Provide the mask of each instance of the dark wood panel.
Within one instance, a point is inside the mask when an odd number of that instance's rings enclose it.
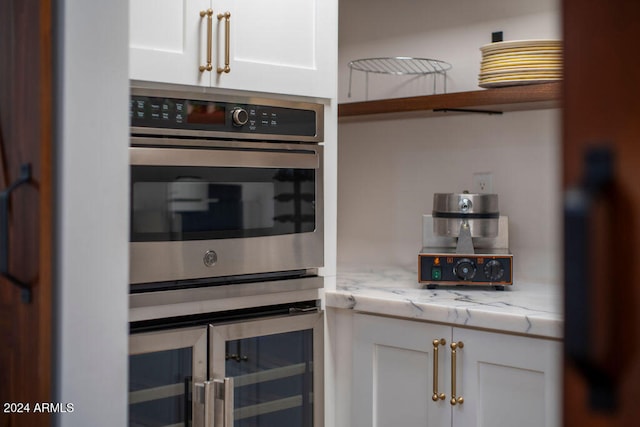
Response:
[[[618,427],[636,425],[640,416],[640,406],[636,401],[640,393],[640,262],[640,114],[640,58],[637,54],[640,37],[640,1],[584,0],[563,0],[565,82],[563,86],[563,179],[565,188],[579,185],[585,174],[583,156],[588,149],[597,146],[607,146],[613,150],[615,158],[614,182],[608,190],[608,213],[593,228],[589,236],[603,243],[596,245],[590,260],[585,260],[583,267],[600,277],[594,284],[592,305],[583,309],[591,312],[591,330],[592,354],[604,372],[618,384],[608,394],[617,397],[618,405],[608,411],[596,410],[589,402],[589,393],[585,377],[571,360],[565,359],[564,412],[564,426],[596,427]],[[567,293],[566,300],[575,297]]]
[[[31,303],[22,302],[20,290],[4,278],[0,278],[0,339],[2,346],[0,353],[0,402],[17,402],[30,403],[32,410],[36,402],[51,402],[52,338],[52,161],[53,128],[52,114],[52,51],[52,0],[9,0],[0,2],[0,68],[0,139],[2,170],[2,189],[20,176],[20,164],[31,163],[33,176],[32,181],[16,190],[10,200],[10,229],[9,270],[11,274],[33,287]],[[50,414],[33,412],[29,414],[0,414],[0,426],[46,426],[50,424]]]
[[[560,107],[561,83],[548,83],[542,84],[443,94],[379,100],[348,103],[340,104],[338,108],[339,119],[375,115],[375,119],[386,118],[382,115],[417,113],[423,116],[429,115],[444,114],[432,110],[442,110],[467,109],[488,112],[501,112]]]

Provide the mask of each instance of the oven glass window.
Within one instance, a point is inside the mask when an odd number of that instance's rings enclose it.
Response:
[[[284,169],[264,168],[133,166],[131,170],[131,241],[175,241],[270,236],[315,231],[316,174],[314,169]]]
[[[231,341],[226,342],[226,376],[234,377],[234,427],[277,427],[290,426],[313,427],[313,330],[303,330]]]

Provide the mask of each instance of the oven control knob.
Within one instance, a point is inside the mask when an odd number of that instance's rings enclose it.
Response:
[[[496,282],[500,280],[503,276],[505,271],[502,265],[499,261],[494,259],[487,262],[484,266],[484,272],[486,279],[492,282]]]
[[[249,116],[246,110],[238,107],[239,108],[234,108],[232,111],[232,117],[233,125],[237,126],[241,126],[245,125],[248,121]]]
[[[458,261],[454,267],[453,271],[456,276],[460,279],[465,281],[473,279],[476,273],[476,267],[472,260],[467,258],[463,258]]]

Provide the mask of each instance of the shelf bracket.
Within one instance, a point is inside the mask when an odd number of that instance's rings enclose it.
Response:
[[[465,109],[460,108],[440,108],[431,110],[434,112],[441,112],[448,113],[446,112],[469,113],[484,114],[491,115],[502,115],[503,113],[502,111],[488,110]]]

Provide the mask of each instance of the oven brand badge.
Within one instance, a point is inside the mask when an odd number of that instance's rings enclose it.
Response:
[[[217,255],[215,251],[211,250],[210,250],[206,252],[205,253],[203,259],[204,264],[208,267],[210,267],[214,266],[217,262]]]

